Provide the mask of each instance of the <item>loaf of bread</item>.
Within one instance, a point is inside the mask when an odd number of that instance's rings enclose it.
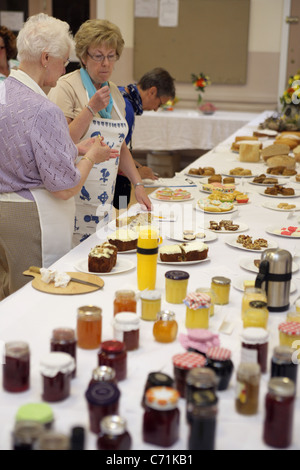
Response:
[[[253,144],[243,143],[240,145],[239,152],[239,160],[242,162],[259,162],[260,160],[260,146],[257,144]]]
[[[300,162],[300,145],[296,145],[298,146],[294,148],[293,151],[296,162]]]
[[[269,129],[260,129],[262,130],[257,130],[253,132],[253,136],[256,137],[266,137],[273,138],[277,136],[278,134],[279,133],[275,130]]]
[[[278,144],[273,144],[262,149],[261,154],[262,159],[266,161],[269,157],[272,157],[278,155],[288,155],[290,151],[290,147],[288,145],[284,144],[280,144],[276,143]]]
[[[293,157],[286,155],[276,155],[278,156],[269,157],[266,162],[267,166],[269,167],[284,166],[289,169],[294,169],[296,165],[295,157],[294,159]]]
[[[287,136],[285,137],[281,137],[275,140],[274,144],[276,145],[280,145],[285,144],[283,145],[288,145],[290,150],[294,149],[297,145],[298,145],[299,141],[293,138]]]

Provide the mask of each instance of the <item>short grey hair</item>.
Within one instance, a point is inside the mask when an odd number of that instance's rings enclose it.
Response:
[[[42,13],[29,17],[18,34],[17,39],[18,59],[21,61],[38,61],[42,53],[43,52],[47,52],[51,55],[58,58],[62,58],[74,49],[74,41],[68,23]]]

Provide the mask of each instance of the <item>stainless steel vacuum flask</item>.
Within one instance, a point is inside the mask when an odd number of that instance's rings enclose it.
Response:
[[[267,302],[269,311],[283,311],[288,309],[289,307],[290,285],[292,276],[292,256],[289,251],[281,249],[267,249],[262,253],[259,268],[259,272],[256,278],[255,286],[264,289],[267,295]]]

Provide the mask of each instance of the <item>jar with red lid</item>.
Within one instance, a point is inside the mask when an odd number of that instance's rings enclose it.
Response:
[[[265,398],[265,414],[263,438],[266,444],[277,448],[286,448],[291,444],[292,440],[295,391],[295,383],[287,377],[274,377],[276,378],[271,378],[268,384],[268,392]]]
[[[120,392],[118,388],[115,384],[106,382],[101,382],[97,383],[94,383],[89,386],[85,393],[85,397],[87,401],[89,415],[90,431],[96,434],[100,433],[100,423],[103,418],[108,415],[114,415],[118,414],[120,394]]]
[[[5,354],[3,366],[3,387],[5,391],[16,393],[28,390],[30,386],[30,353],[29,346],[26,342],[20,341],[12,341],[5,344]]]
[[[170,387],[154,387],[147,389],[145,397],[145,409],[143,419],[143,440],[147,443],[163,447],[170,447],[178,440],[179,436],[180,413],[178,406],[179,394],[177,390]]]
[[[132,312],[136,313],[136,309],[137,305],[135,292],[132,290],[119,290],[115,292],[114,307],[114,317],[117,313],[124,312]]]
[[[222,391],[228,388],[233,371],[234,367],[231,358],[231,351],[228,349],[220,347],[212,347],[207,350],[206,355],[207,363],[207,367],[211,368],[215,373],[217,377],[217,390]]]
[[[186,378],[189,370],[193,368],[199,367],[203,367],[206,363],[206,358],[201,354],[194,352],[187,352],[174,355],[172,359],[173,363],[174,374],[175,382],[175,387],[178,391],[181,397],[185,398],[186,394]]]
[[[127,354],[126,350],[125,343],[120,341],[114,340],[109,340],[101,343],[100,348],[98,352],[98,366],[104,365],[108,366],[114,369],[116,373],[116,378],[118,382],[127,378]]]
[[[53,402],[61,401],[69,397],[70,393],[72,373],[73,373],[75,366],[75,361],[69,354],[62,352],[51,352],[43,358],[40,364],[40,370],[43,382],[43,392],[42,397],[44,401]]]
[[[298,351],[295,352],[295,349],[288,346],[279,346],[274,347],[271,363],[271,377],[287,377],[297,383],[298,361],[294,357],[296,352],[298,358]]]
[[[125,343],[126,349],[128,351],[132,351],[139,348],[139,334],[140,320],[136,313],[126,312],[120,312],[115,315],[113,324],[114,338],[117,340]]]
[[[293,348],[296,349],[300,348],[300,323],[296,322],[283,322],[278,325],[279,334],[279,339],[280,345],[284,346],[288,346]]]
[[[142,406],[144,406],[145,402],[145,394],[148,389],[153,387],[162,386],[169,387],[173,388],[174,384],[174,380],[168,375],[162,372],[158,371],[159,372],[152,372],[148,374],[144,390],[144,392],[142,400]]]
[[[263,328],[249,327],[244,329],[243,330],[241,336],[241,362],[246,362],[250,363],[252,362],[260,364],[262,374],[267,372],[268,343],[269,333]]]
[[[92,377],[89,383],[89,385],[92,383],[104,382],[108,382],[117,384],[116,375],[116,373],[114,369],[108,366],[100,366],[98,367],[93,369],[92,373]]]
[[[118,415],[108,415],[101,420],[100,425],[100,433],[97,440],[97,446],[98,450],[130,450],[131,448],[132,440],[130,435],[126,428],[126,420]]]
[[[75,330],[71,328],[61,327],[63,328],[57,328],[52,331],[52,335],[50,343],[50,350],[53,351],[64,352],[70,354],[74,358],[75,364],[75,368],[72,375],[73,379],[76,375],[76,351],[77,341],[75,335]]]

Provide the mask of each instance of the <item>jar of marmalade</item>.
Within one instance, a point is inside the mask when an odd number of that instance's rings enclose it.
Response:
[[[158,313],[161,309],[161,293],[157,290],[146,290],[141,292],[140,296],[141,300],[141,316],[142,320],[151,321],[155,321]]]
[[[267,306],[267,302],[257,300],[255,301],[249,301],[249,308],[244,312],[243,319],[243,327],[245,328],[252,327],[268,329],[267,328],[269,313]]]
[[[165,289],[166,301],[170,303],[177,304],[181,304],[186,296],[189,276],[188,272],[177,270],[172,271],[167,271],[165,274]]]
[[[175,313],[168,311],[161,311],[157,314],[157,318],[153,326],[153,335],[156,341],[166,343],[172,342],[176,339],[178,330],[178,326],[177,322],[175,318]]]
[[[278,325],[279,334],[279,341],[280,345],[287,346],[296,349],[300,348],[300,324],[297,322],[283,322]]]
[[[102,342],[100,348],[98,352],[98,366],[106,365],[114,369],[116,373],[116,378],[118,382],[127,378],[127,354],[126,350],[125,343],[120,341],[114,340],[110,340],[108,341]]]
[[[214,316],[215,296],[215,295],[211,288],[207,287],[200,287],[196,289],[196,293],[204,293],[209,295],[210,296],[210,300],[209,317]]]
[[[244,292],[242,299],[241,311],[241,315],[242,321],[245,312],[249,307],[249,303],[252,301],[258,300],[262,301],[267,302],[267,296],[265,290],[264,290],[260,288],[250,286],[246,286]]]
[[[162,386],[169,387],[173,388],[174,382],[173,378],[166,374],[161,372],[152,372],[148,374],[148,375],[144,390],[144,392],[142,400],[142,406],[144,406],[145,402],[145,394],[148,389],[153,387]]]
[[[208,329],[209,323],[210,310],[211,302],[211,297],[209,294],[200,292],[196,292],[192,293],[189,293],[185,298],[183,302],[186,306],[186,317],[185,324],[186,328],[191,329]]]
[[[90,379],[89,386],[91,383],[104,382],[117,383],[116,377],[116,373],[114,369],[108,366],[103,365],[93,369],[92,376],[91,381]]]
[[[276,377],[270,379],[268,386],[268,392],[265,398],[265,414],[263,438],[266,444],[277,448],[286,448],[291,444],[292,440],[295,391],[295,383],[287,377]]]
[[[136,313],[136,309],[137,305],[135,292],[132,290],[119,290],[115,292],[114,307],[114,315],[115,315],[120,312],[132,312]]]
[[[108,415],[113,415],[118,414],[119,404],[120,392],[118,388],[115,384],[106,382],[100,382],[98,383],[94,383],[89,386],[85,394],[85,397],[87,401],[89,416],[90,427],[90,431],[98,435],[100,431],[100,423],[103,418]]]
[[[100,427],[101,430],[97,442],[97,446],[98,450],[130,450],[132,442],[131,437],[126,428],[126,423],[125,419],[117,415],[110,415],[105,417],[101,420]]]
[[[5,356],[3,366],[3,388],[8,392],[19,393],[28,390],[30,386],[30,353],[29,346],[26,342],[20,341],[13,341],[5,344]]]
[[[43,392],[42,397],[44,401],[53,402],[61,401],[69,397],[70,393],[71,381],[72,376],[75,366],[75,361],[69,354],[61,352],[51,352],[43,358],[40,364],[40,369],[43,382]]]
[[[296,385],[297,379],[298,363],[297,358],[293,359],[293,357],[295,354],[295,349],[288,346],[276,346],[273,351],[273,356],[271,362],[271,377],[287,377],[292,380],[293,380]],[[298,350],[296,353],[298,354]]]
[[[174,355],[172,359],[173,363],[174,374],[175,382],[175,387],[178,391],[181,397],[184,398],[186,395],[186,379],[189,369],[200,367],[204,367],[206,363],[206,358],[201,354],[194,352],[187,352]]]
[[[241,362],[254,362],[259,364],[261,368],[261,372],[266,374],[267,370],[268,342],[269,333],[263,328],[248,327],[244,329],[241,335]]]
[[[102,329],[102,309],[98,307],[94,306],[83,306],[78,309],[77,316],[77,344],[79,348],[86,349],[97,349],[101,343]]]
[[[216,276],[212,278],[211,283],[211,290],[214,292],[215,296],[215,304],[220,305],[224,305],[229,303],[230,289],[231,280],[229,278],[221,276]]]
[[[260,377],[260,368],[259,364],[253,363],[241,363],[238,368],[237,373],[237,383],[236,394],[235,407],[237,412],[244,415],[253,415],[257,413],[258,409],[258,405]]]
[[[139,348],[139,330],[140,320],[136,313],[126,312],[122,312],[115,315],[113,324],[114,336],[116,340],[120,341],[125,343],[126,349],[128,352]]]
[[[154,387],[147,390],[145,397],[145,409],[143,419],[143,438],[144,442],[162,447],[170,447],[178,440],[179,436],[180,413],[178,407],[179,394],[177,390],[169,387]]]
[[[75,333],[74,329],[70,328],[57,328],[52,331],[52,336],[50,344],[50,350],[53,351],[64,352],[70,354],[74,359],[76,365],[76,351],[77,341],[75,337]],[[72,375],[73,379],[76,375],[76,366],[75,368]]]
[[[234,367],[231,358],[231,351],[225,348],[219,347],[212,347],[207,350],[206,354],[207,362],[207,367],[212,369],[215,373],[217,378],[217,390],[221,391],[227,389],[233,372]]]

